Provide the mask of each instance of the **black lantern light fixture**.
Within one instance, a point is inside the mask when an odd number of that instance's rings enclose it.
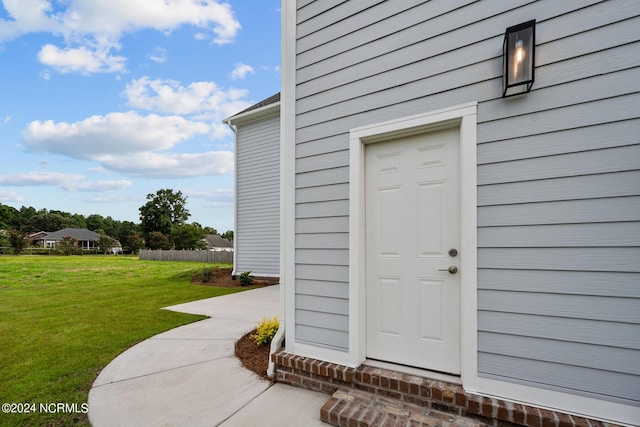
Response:
[[[534,81],[535,49],[535,25],[536,21],[532,20],[524,23],[507,28],[503,44],[503,97],[507,97],[520,94],[526,93],[530,91]]]

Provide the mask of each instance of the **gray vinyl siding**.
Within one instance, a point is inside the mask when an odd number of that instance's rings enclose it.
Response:
[[[478,364],[480,376],[635,405],[640,405],[640,373],[635,361],[640,360],[640,150],[640,2],[633,0],[562,2],[552,0],[484,1],[451,0],[415,1],[298,1],[296,73],[296,339],[321,346],[348,349],[348,235],[349,129],[473,101],[478,101]],[[505,28],[532,19],[537,19],[536,81],[530,94],[508,99],[501,99],[502,43]]]
[[[279,276],[280,208],[280,123],[279,114],[255,121],[238,125],[237,130],[237,167],[236,176],[237,184],[236,227],[235,231],[236,257],[235,271],[239,273],[248,271],[257,276],[266,275]]]

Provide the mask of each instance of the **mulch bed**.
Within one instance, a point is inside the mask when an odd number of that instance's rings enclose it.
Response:
[[[266,345],[258,346],[250,336],[255,333],[255,329],[245,335],[236,342],[235,347],[235,354],[240,360],[244,367],[255,373],[262,378],[269,381],[273,380],[266,375],[268,366],[270,346]]]
[[[202,272],[193,275],[191,279],[191,283],[204,286],[229,287],[240,287],[240,283],[237,277],[234,281],[231,275],[233,269],[229,268],[213,268],[208,271],[206,275]],[[254,278],[254,279],[250,286],[253,287],[262,287],[277,284],[279,279],[267,278]]]

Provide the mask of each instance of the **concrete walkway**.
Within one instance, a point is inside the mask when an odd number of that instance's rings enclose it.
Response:
[[[234,342],[253,328],[262,318],[276,316],[279,308],[279,286],[271,286],[249,291],[168,307],[169,310],[210,316],[211,318],[177,328],[155,336],[129,349],[117,357],[100,373],[89,393],[89,419],[94,427],[113,426],[226,426],[327,426],[319,420],[320,409],[330,396],[281,384],[273,385],[243,367],[234,354]]]

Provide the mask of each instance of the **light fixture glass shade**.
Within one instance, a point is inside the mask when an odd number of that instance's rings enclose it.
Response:
[[[503,97],[511,96],[529,92],[534,82],[535,48],[535,25],[536,21],[532,20],[525,23],[507,28],[505,35],[503,46]]]

